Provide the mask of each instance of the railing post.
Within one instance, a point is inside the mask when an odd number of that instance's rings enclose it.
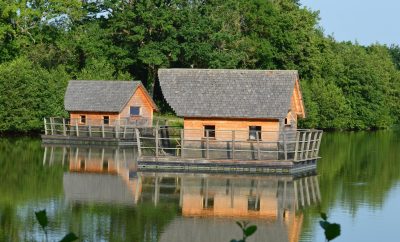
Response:
[[[181,144],[181,158],[184,158],[184,129],[182,129],[180,130]]]
[[[126,138],[126,128],[127,124],[124,125],[123,138]]]
[[[78,123],[78,121],[76,121],[75,125],[76,129],[76,133],[77,137],[79,136]]]
[[[156,157],[158,157],[159,147],[159,139],[158,141],[159,137],[159,129],[157,125],[155,135],[155,144],[156,148],[155,146],[156,154],[155,153]]]
[[[301,146],[300,154],[299,156],[300,160],[303,160],[304,158],[304,152],[305,140],[307,131],[304,131],[303,134]]]
[[[90,120],[88,118],[87,122],[88,120],[88,125],[89,137],[92,137],[92,133]]]
[[[119,127],[119,124],[116,124],[115,127],[115,138],[118,139],[119,137],[119,129],[118,131]]]
[[[232,133],[232,154],[231,156],[233,161],[235,158],[235,130],[233,130]]]
[[[287,149],[286,136],[286,132],[284,129],[283,134],[283,142],[284,148],[283,146],[284,150],[284,159],[287,160]]]
[[[296,131],[296,140],[294,154],[294,161],[297,161],[298,153],[298,148],[300,135],[300,131]]]
[[[257,149],[257,157],[259,161],[261,158],[260,146],[259,137],[259,132],[261,131],[256,131],[256,135]]]
[[[142,155],[141,148],[140,133],[138,128],[135,128],[135,133],[137,142],[138,152],[138,157],[142,157],[140,156]]]
[[[317,145],[314,156],[317,157],[318,157],[319,153],[320,146],[322,138],[323,132],[324,131],[320,131]]]
[[[101,128],[102,134],[102,138],[105,138],[104,123],[103,121]]]
[[[66,129],[65,118],[61,119],[63,120],[63,135],[66,136]]]
[[[44,122],[44,127],[45,135],[48,135],[47,129],[46,118],[45,117],[43,118]]]
[[[306,150],[306,154],[305,159],[307,160],[309,155],[310,147],[310,145],[312,133],[310,130],[309,132],[307,146]]]
[[[310,158],[315,158],[315,149],[319,134],[318,131],[314,131],[313,133],[312,144],[310,155]]]
[[[209,159],[209,130],[206,130],[206,159]]]
[[[51,135],[54,135],[54,125],[53,127],[54,123],[54,118],[50,117],[50,121]]]

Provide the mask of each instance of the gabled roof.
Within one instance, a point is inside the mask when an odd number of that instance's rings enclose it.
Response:
[[[150,97],[140,81],[105,81],[73,80],[69,82],[65,95],[64,104],[66,111],[80,111],[103,112],[120,112],[124,107],[139,87],[142,87],[154,109],[158,109],[157,108],[151,97]]]
[[[191,117],[214,117],[237,118],[285,118],[290,108],[290,102],[293,92],[296,80],[298,79],[298,72],[294,70],[247,70],[225,69],[160,69],[158,72],[159,79],[163,94],[166,100],[174,110],[178,116]]]

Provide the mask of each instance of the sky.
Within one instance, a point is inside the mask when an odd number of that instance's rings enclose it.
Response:
[[[323,28],[326,35],[333,35],[336,40],[341,41],[356,41],[360,44],[365,45],[369,45],[377,42],[388,45],[395,44],[400,45],[400,0],[299,0],[302,5],[312,9],[320,11],[320,26]]]

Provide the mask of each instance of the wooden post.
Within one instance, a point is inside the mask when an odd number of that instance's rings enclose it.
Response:
[[[156,152],[155,156],[158,157],[159,147],[159,129],[157,125],[155,135],[155,146],[156,146],[155,148]]]
[[[138,152],[138,157],[141,157],[142,154],[141,149],[140,134],[139,129],[137,128],[135,128],[135,133],[137,142]]]
[[[92,137],[92,133],[90,120],[88,120],[88,125],[89,137]]]
[[[233,161],[235,158],[235,130],[233,130],[232,133],[232,153],[231,157]]]
[[[51,135],[54,135],[54,125],[53,127],[54,123],[54,117],[53,119],[51,116],[50,121]]]
[[[295,148],[294,153],[295,151],[294,156],[294,161],[297,161],[298,153],[298,147],[299,143],[300,133],[299,131],[296,131],[296,141]]]
[[[315,158],[315,149],[319,134],[317,131],[314,131],[314,134],[312,140],[312,146],[310,154],[310,158]]]
[[[125,124],[124,127],[123,138],[126,138],[126,128],[127,124]]]
[[[115,138],[118,139],[119,137],[119,129],[118,131],[119,127],[119,124],[116,123],[115,128]]]
[[[206,159],[209,159],[209,130],[206,130]]]
[[[76,134],[78,138],[79,135],[78,124],[78,120],[75,124],[76,130]]]
[[[48,135],[47,129],[46,118],[45,117],[43,118],[44,122],[44,127],[45,135]]]
[[[283,140],[284,148],[283,146],[284,150],[284,158],[286,162],[287,159],[287,149],[286,136],[286,132],[287,131],[283,130]]]
[[[182,129],[180,130],[181,144],[181,157],[184,158],[184,129]]]
[[[257,147],[257,159],[260,160],[261,158],[260,146],[259,137],[259,131],[256,131],[256,135]]]
[[[324,131],[320,131],[319,133],[319,137],[317,143],[318,141],[317,146],[315,152],[314,157],[318,157],[320,145],[321,143],[323,132]]]
[[[103,122],[101,128],[102,134],[102,138],[105,138],[104,123]]]
[[[301,148],[299,157],[301,161],[304,157],[304,150],[305,142],[306,132],[308,131],[304,131],[303,134]]]
[[[305,158],[307,160],[309,155],[310,145],[312,133],[313,132],[309,131],[308,140],[306,149]]]
[[[66,136],[66,129],[65,118],[62,118],[63,124],[63,136]]]

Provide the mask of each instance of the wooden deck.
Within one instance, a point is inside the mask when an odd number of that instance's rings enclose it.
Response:
[[[138,158],[138,171],[155,172],[176,172],[183,173],[187,172],[196,173],[229,173],[252,174],[278,174],[282,175],[284,174],[289,175],[316,170],[317,159],[318,158],[300,162],[295,162],[292,160],[240,160],[242,161],[224,160],[196,159],[173,157],[163,157],[143,156]]]

